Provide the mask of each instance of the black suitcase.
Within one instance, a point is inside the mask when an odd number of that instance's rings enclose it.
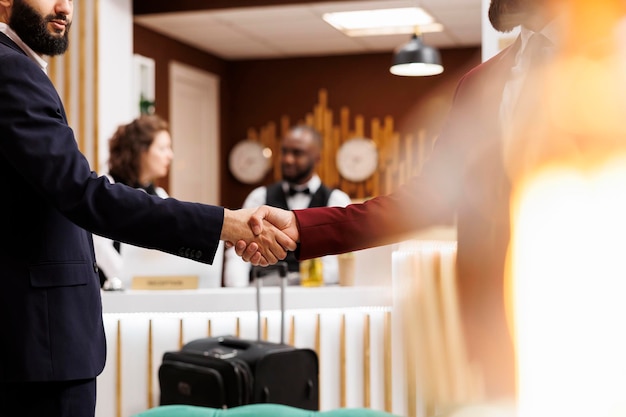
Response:
[[[160,398],[160,405],[183,404],[219,408],[227,408],[254,403],[269,403],[282,404],[304,409],[319,410],[319,400],[318,360],[316,352],[310,349],[296,348],[284,343],[284,304],[285,284],[287,277],[287,265],[283,261],[272,268],[253,268],[253,276],[257,290],[257,323],[258,340],[244,340],[233,336],[211,337],[194,340],[184,345],[180,351],[166,352],[159,370]],[[272,270],[278,270],[281,277],[281,343],[273,343],[260,340],[261,328],[260,290],[262,277]]]

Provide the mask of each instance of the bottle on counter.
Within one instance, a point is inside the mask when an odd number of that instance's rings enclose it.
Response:
[[[312,258],[314,259],[305,260],[300,262],[300,282],[302,286],[311,287],[324,286],[323,271],[323,264],[321,258]]]

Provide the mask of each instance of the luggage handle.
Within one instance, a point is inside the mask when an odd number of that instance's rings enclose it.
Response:
[[[251,343],[248,342],[237,338],[227,337],[220,337],[218,338],[218,342],[221,346],[232,347],[230,348],[240,349],[244,350],[250,348],[251,344]]]
[[[285,293],[288,271],[288,266],[286,262],[282,261],[266,267],[252,266],[252,275],[256,285],[257,324],[257,340],[261,342],[261,306],[260,297],[263,275],[268,275],[266,274],[261,275],[261,271],[265,272],[274,270],[278,270],[280,278],[280,299],[281,321],[281,330],[280,343],[284,345],[285,333]]]

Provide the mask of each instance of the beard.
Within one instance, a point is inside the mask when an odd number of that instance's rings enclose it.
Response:
[[[63,54],[67,50],[69,42],[68,36],[71,24],[65,15],[54,15],[42,16],[32,7],[23,0],[14,0],[13,9],[8,24],[11,28],[21,39],[25,43],[34,51],[39,54],[51,56]],[[48,24],[53,20],[62,20],[67,22],[65,29],[62,35],[55,33],[51,33],[48,29]]]
[[[307,168],[292,175],[286,174],[283,168],[282,173],[282,179],[290,183],[295,184],[301,184],[312,175],[315,169],[315,162],[313,160]]]
[[[522,23],[533,2],[528,0],[491,0],[489,7],[488,16],[491,24],[498,32],[509,32]]]

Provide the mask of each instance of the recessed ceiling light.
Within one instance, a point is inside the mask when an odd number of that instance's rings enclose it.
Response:
[[[443,30],[443,26],[439,23],[435,22],[434,18],[423,9],[416,7],[408,8],[382,9],[327,13],[322,16],[325,21],[337,29],[349,36],[361,36],[384,35],[411,33],[415,32],[415,27],[419,26],[421,32],[434,32]]]

